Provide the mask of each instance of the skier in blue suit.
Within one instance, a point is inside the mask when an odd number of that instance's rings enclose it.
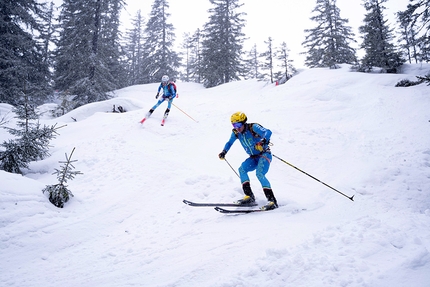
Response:
[[[174,84],[170,83],[169,81],[169,77],[166,75],[164,75],[161,82],[159,88],[158,86],[158,91],[155,97],[157,100],[160,96],[160,92],[163,88],[163,93],[161,97],[155,105],[149,110],[144,119],[142,119],[141,123],[142,123],[148,118],[149,118],[156,108],[158,108],[163,102],[167,100],[168,101],[168,105],[163,117],[162,125],[163,125],[165,120],[168,116],[170,111],[173,100],[176,96],[176,92]]]
[[[219,155],[219,159],[224,159],[226,154],[236,140],[239,140],[245,151],[249,156],[241,165],[239,169],[239,173],[242,186],[245,195],[244,198],[238,201],[239,204],[248,205],[255,202],[255,198],[250,186],[250,180],[248,174],[251,171],[256,170],[256,175],[262,186],[263,190],[268,202],[262,209],[273,209],[278,207],[277,202],[272,190],[271,185],[266,176],[272,160],[272,156],[269,147],[269,143],[272,132],[269,130],[256,123],[247,123],[247,118],[245,114],[241,112],[236,112],[231,117],[231,122],[233,126],[231,137],[225,145],[223,150]]]

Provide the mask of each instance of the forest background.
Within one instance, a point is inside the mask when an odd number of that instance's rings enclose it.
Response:
[[[352,70],[363,72],[379,72],[397,73],[405,62],[413,63],[428,62],[430,58],[429,15],[429,2],[420,0],[409,1],[365,0],[359,4],[333,0],[316,0],[312,7],[309,0],[297,11],[297,7],[289,1],[268,3],[257,7],[255,1],[244,3],[238,0],[215,0],[192,2],[179,8],[177,2],[172,9],[167,0],[153,0],[149,9],[149,1],[137,1],[111,0],[64,0],[60,2],[41,2],[37,0],[4,0],[0,21],[2,31],[0,41],[2,61],[0,65],[0,102],[17,106],[26,101],[35,105],[53,101],[59,103],[62,114],[85,104],[109,99],[112,91],[133,85],[159,82],[163,75],[168,75],[171,80],[201,83],[207,88],[234,81],[252,78],[281,84],[292,78],[303,65],[308,68],[323,67],[338,68],[340,64],[352,64]],[[349,20],[350,13],[354,18],[353,27]],[[292,54],[290,45],[295,46]],[[404,9],[395,11],[400,6]]]

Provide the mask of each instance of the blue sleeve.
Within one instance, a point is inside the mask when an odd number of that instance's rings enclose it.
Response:
[[[236,140],[237,138],[236,134],[233,132],[232,132],[231,136],[227,143],[225,145],[223,151],[224,149],[227,153],[231,147]]]
[[[266,139],[267,143],[268,141],[269,143],[272,132],[270,130],[265,128],[258,124],[253,124],[252,127],[253,131],[261,137],[261,140]]]
[[[158,89],[158,93],[161,91],[162,87],[163,87],[161,83],[160,84]]]

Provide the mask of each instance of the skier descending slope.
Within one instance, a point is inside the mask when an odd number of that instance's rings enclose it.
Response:
[[[247,123],[247,116],[241,112],[236,112],[231,117],[231,121],[233,128],[230,139],[225,145],[223,151],[219,154],[219,158],[223,160],[233,143],[238,139],[249,156],[240,166],[239,171],[242,187],[245,195],[244,198],[238,201],[239,204],[249,205],[255,202],[255,198],[251,188],[248,172],[256,170],[256,175],[262,186],[263,190],[268,202],[262,209],[267,210],[274,209],[278,207],[277,201],[274,195],[269,181],[265,176],[269,169],[272,157],[269,147],[269,143],[272,132],[269,130],[256,123]]]
[[[165,122],[165,121],[169,114],[173,100],[176,96],[176,91],[174,83],[170,82],[168,76],[164,75],[161,82],[157,93],[155,97],[157,100],[160,96],[160,92],[162,88],[163,89],[163,93],[158,101],[148,112],[145,116],[140,122],[140,123],[144,123],[147,118],[149,118],[156,108],[165,101],[167,100],[168,101],[168,105],[163,117],[161,124],[163,127]]]

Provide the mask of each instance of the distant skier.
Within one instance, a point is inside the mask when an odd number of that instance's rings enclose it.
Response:
[[[256,175],[262,186],[263,190],[268,202],[262,209],[270,210],[278,207],[277,201],[274,195],[269,181],[265,176],[269,169],[272,157],[269,147],[269,143],[272,132],[269,130],[256,123],[247,123],[247,116],[241,112],[236,112],[231,117],[231,121],[233,128],[230,139],[228,141],[225,145],[223,151],[219,154],[219,158],[223,160],[234,142],[238,139],[242,145],[245,151],[249,156],[241,165],[239,169],[240,178],[245,197],[237,202],[244,205],[256,202],[250,184],[250,180],[247,173],[256,169]]]
[[[162,103],[167,100],[168,101],[168,105],[163,117],[163,119],[161,125],[164,125],[164,123],[169,114],[171,107],[173,99],[176,97],[176,87],[174,83],[169,81],[169,77],[167,75],[163,75],[165,76],[162,76],[162,80],[158,89],[158,91],[155,97],[157,100],[160,96],[160,92],[162,88],[163,89],[163,93],[162,93],[161,97],[156,104],[152,107],[141,121],[142,124],[147,118],[149,118],[156,108]]]

